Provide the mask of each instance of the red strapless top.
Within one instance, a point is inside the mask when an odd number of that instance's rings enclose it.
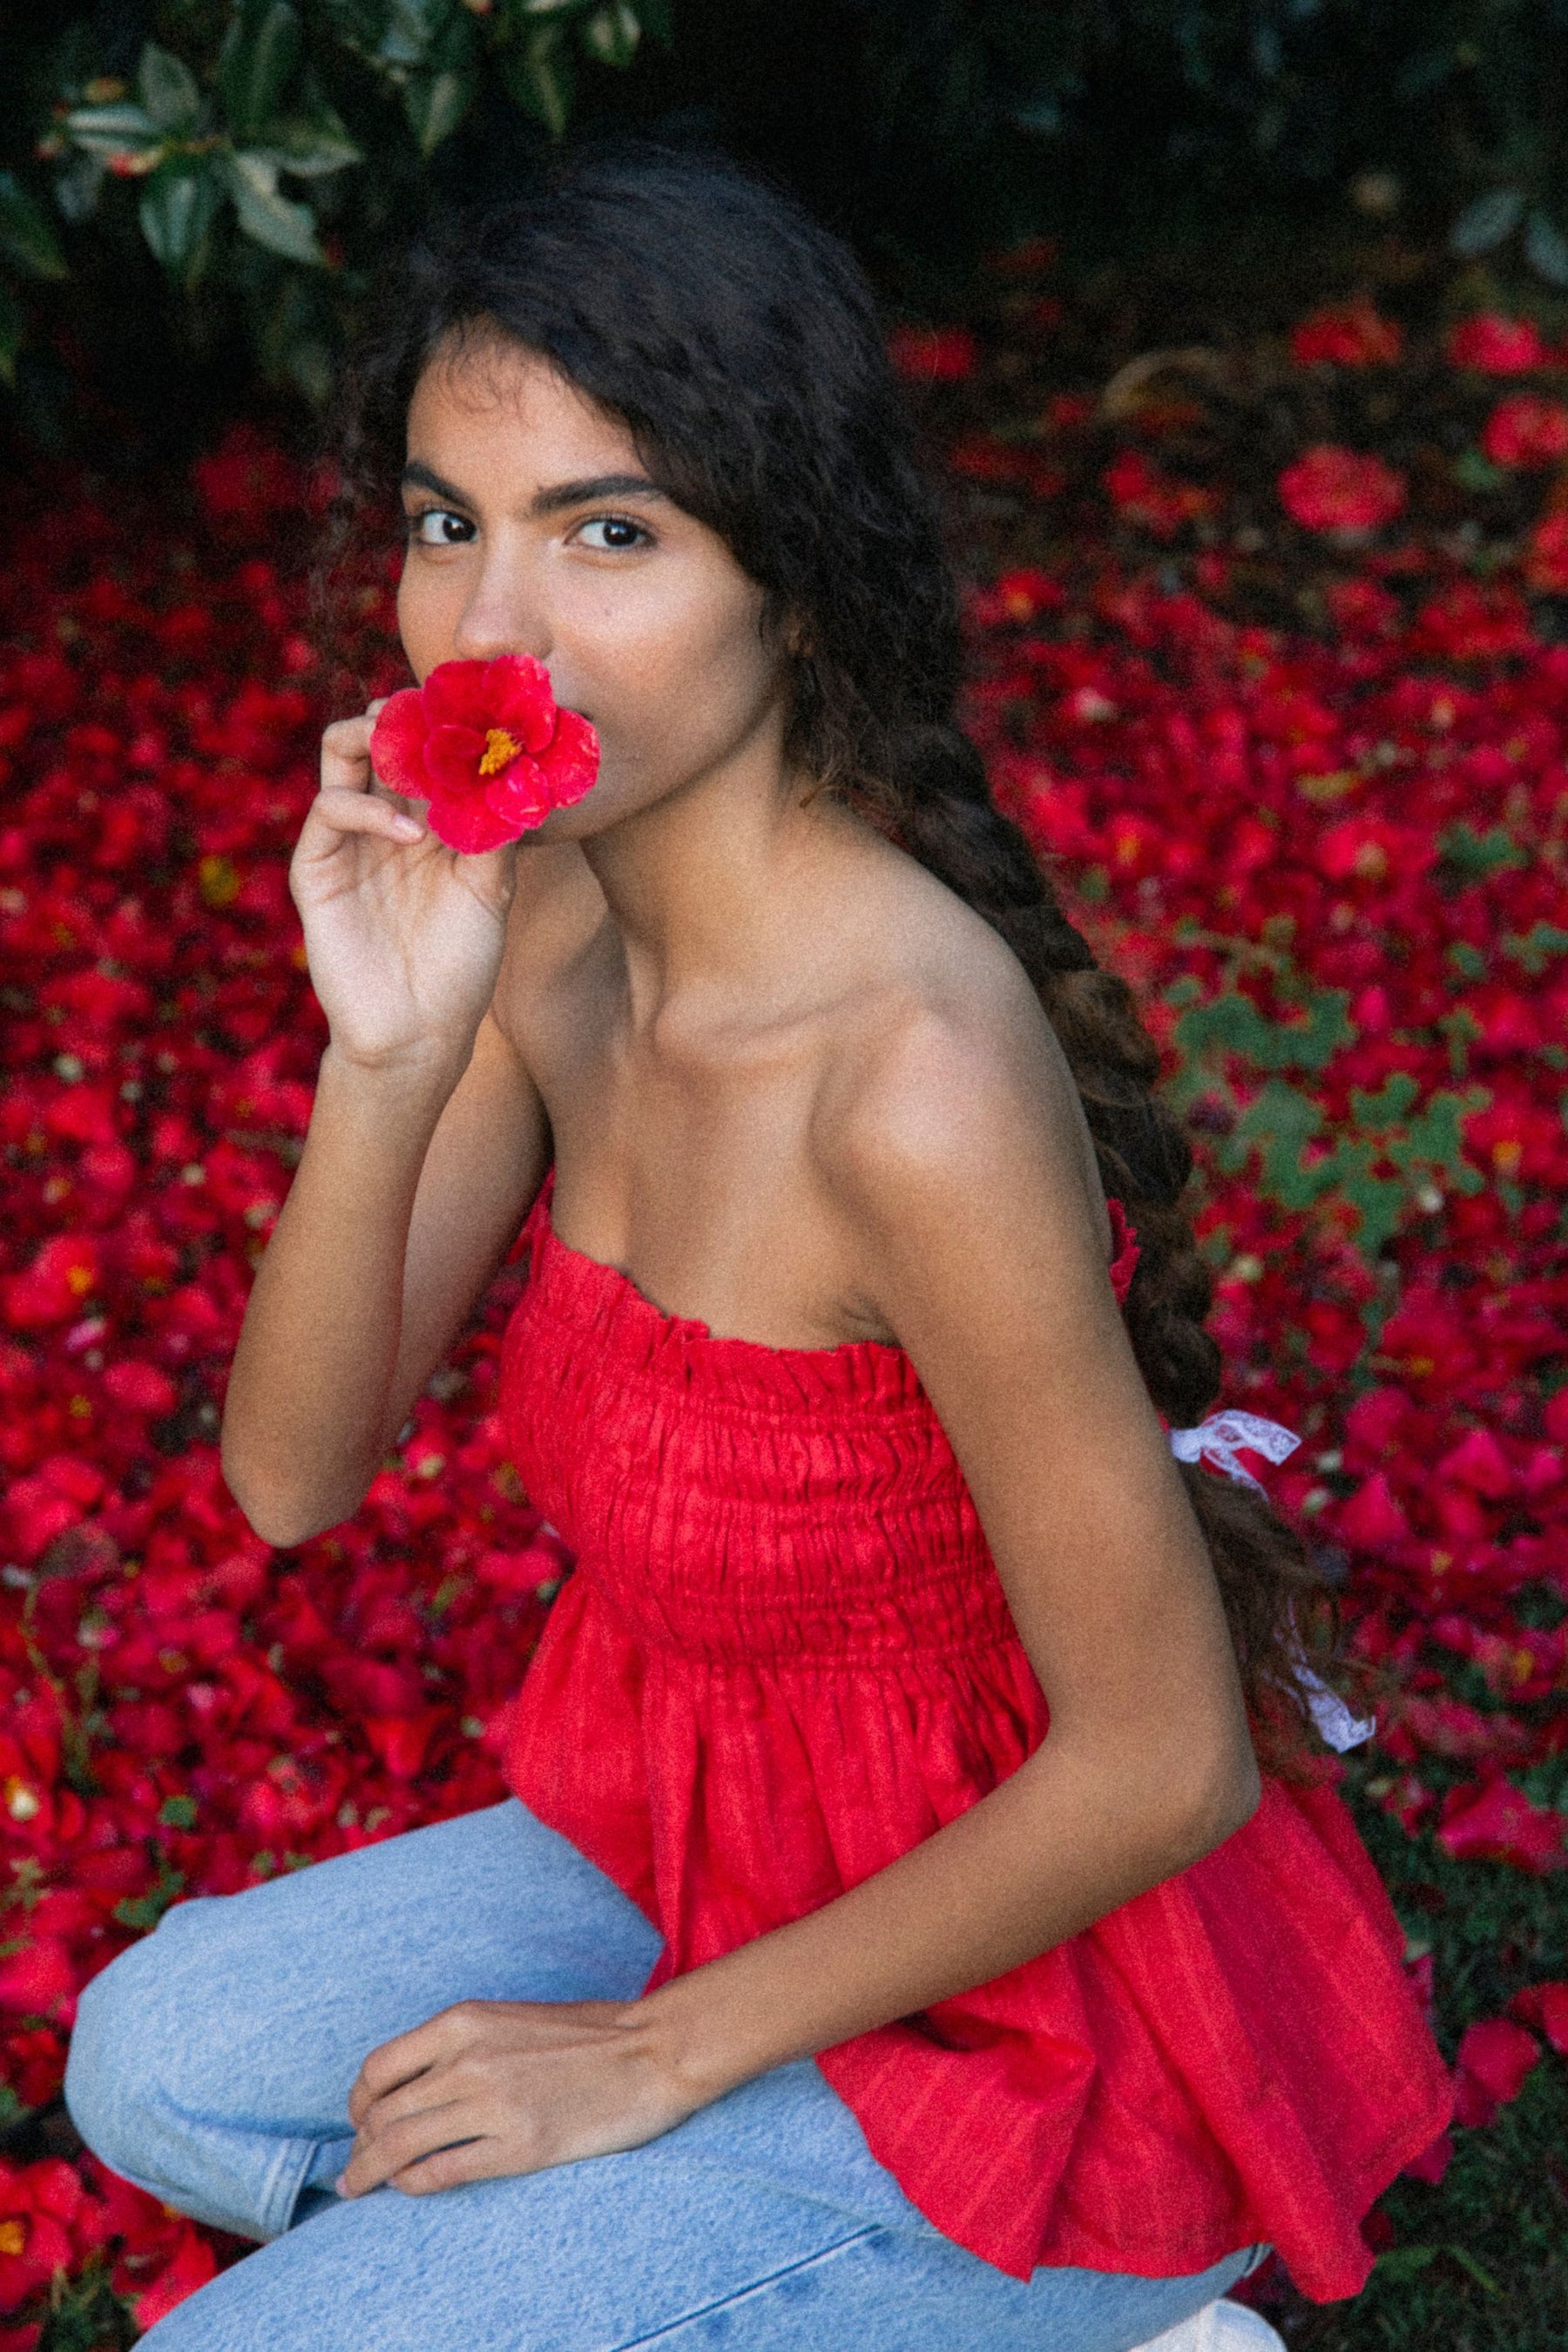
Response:
[[[526,1224],[530,1279],[505,1332],[500,1396],[509,1445],[531,1498],[577,1554],[519,1697],[506,1762],[509,1786],[626,1892],[667,1938],[649,1988],[832,1900],[963,1811],[1015,1769],[1043,1738],[1049,1720],[957,1462],[906,1351],[883,1342],[776,1350],[660,1311],[623,1274],[563,1244],[550,1220],[552,1170]],[[1273,2242],[1302,2292],[1321,2301],[1356,2293],[1372,2265],[1358,2221],[1389,2181],[1449,2120],[1450,2082],[1401,1969],[1403,1937],[1387,1896],[1336,1792],[1268,1779],[1251,1820],[1205,1859],[1002,1978],[821,2053],[816,2063],[860,2121],[870,2148],[938,2230],[1015,2277],[1054,2263],[1160,2276],[1195,2272],[1259,2240]],[[1117,1202],[1112,1283],[1124,1298],[1137,1247]]]

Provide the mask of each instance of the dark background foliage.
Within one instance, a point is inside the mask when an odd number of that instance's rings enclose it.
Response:
[[[773,168],[852,238],[905,309],[940,312],[978,252],[1044,232],[1061,236],[1079,269],[1145,261],[1152,253],[1215,254],[1272,274],[1282,254],[1331,247],[1373,230],[1568,287],[1568,0],[89,0],[42,6],[14,3],[0,20],[0,371],[13,384],[9,423],[36,446],[173,444],[265,391],[298,406],[321,404],[378,252],[436,205],[517,181],[562,134],[632,131],[726,146]]]

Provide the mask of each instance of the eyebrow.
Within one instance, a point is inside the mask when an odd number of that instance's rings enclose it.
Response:
[[[538,492],[531,503],[531,514],[542,516],[606,498],[664,498],[668,495],[647,476],[629,473],[614,473],[554,484]],[[401,480],[403,487],[422,488],[460,508],[472,509],[475,501],[460,489],[418,461],[411,461],[402,470]]]

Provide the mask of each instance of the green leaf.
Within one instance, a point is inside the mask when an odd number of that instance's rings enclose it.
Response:
[[[120,1923],[133,1929],[148,1931],[155,1927],[171,1903],[184,1888],[184,1874],[161,1863],[158,1885],[142,1897],[123,1899],[114,1906],[113,1916]]]
[[[307,112],[270,122],[256,150],[274,159],[282,170],[300,177],[326,176],[363,161],[363,153],[332,108],[320,99]]]
[[[563,137],[570,117],[574,79],[557,25],[551,23],[534,27],[521,49],[502,53],[501,73],[510,95],[523,110],[542,123],[552,138]]]
[[[68,266],[48,219],[30,194],[21,186],[10,172],[0,173],[0,257],[27,277],[56,281],[68,276]]]
[[[1494,464],[1477,447],[1465,449],[1455,460],[1451,469],[1452,478],[1458,487],[1475,493],[1489,493],[1504,486],[1511,478],[1508,470]]]
[[[1468,881],[1483,879],[1500,871],[1529,865],[1527,854],[1500,824],[1481,834],[1462,820],[1446,828],[1437,840],[1438,857]]]
[[[1355,1033],[1348,1016],[1349,992],[1341,990],[1313,992],[1305,1002],[1303,1020],[1283,1023],[1268,1019],[1248,997],[1235,991],[1184,1013],[1175,1026],[1175,1043],[1183,1055],[1195,1057],[1215,1047],[1234,1052],[1260,1069],[1323,1068],[1338,1048],[1352,1040]]]
[[[189,1830],[195,1827],[197,1820],[197,1807],[195,1800],[191,1796],[176,1794],[165,1799],[160,1808],[157,1818],[162,1825]]]
[[[640,38],[641,27],[636,14],[625,0],[611,0],[611,4],[595,9],[579,26],[579,37],[584,47],[597,62],[617,68],[625,68],[632,65]]]
[[[443,33],[449,33],[456,19],[452,0],[391,0],[388,6],[384,0],[382,34],[373,52],[373,61],[384,68],[409,67],[421,69],[427,66]],[[472,19],[464,13],[463,26],[471,30]]]
[[[1373,2267],[1381,2279],[1398,2280],[1410,2277],[1427,2268],[1444,2250],[1435,2245],[1394,2248],[1378,2255]]]
[[[16,379],[16,363],[26,329],[26,317],[21,306],[8,287],[0,283],[0,378],[8,385],[14,385]]]
[[[1502,944],[1504,952],[1521,964],[1531,978],[1539,977],[1552,961],[1568,952],[1568,931],[1539,919],[1528,934],[1505,936]]]
[[[1374,1161],[1384,1155],[1373,1146],[1356,1139],[1340,1144],[1321,1165],[1324,1191],[1335,1192],[1356,1212],[1356,1242],[1367,1258],[1375,1258],[1397,1231],[1406,1206],[1406,1188],[1398,1179],[1375,1173]]]
[[[266,126],[278,115],[286,91],[300,62],[303,44],[300,17],[288,0],[244,0],[226,35],[219,58],[218,78],[229,124],[237,140],[247,142],[263,135]]]
[[[191,71],[181,58],[150,40],[142,49],[137,77],[137,89],[142,106],[153,123],[164,131],[184,131],[194,123],[201,107],[201,91]]]
[[[1522,191],[1516,187],[1502,187],[1487,192],[1466,207],[1450,228],[1448,242],[1451,252],[1466,259],[1475,258],[1498,247],[1515,229],[1523,216],[1526,201]]]
[[[1500,2297],[1503,2291],[1490,2273],[1463,2247],[1450,2242],[1441,2250],[1476,2280],[1485,2292],[1495,2297]]]
[[[65,118],[65,129],[74,142],[89,153],[108,159],[125,152],[141,153],[163,143],[155,123],[141,106],[128,102],[74,108]]]
[[[207,236],[222,201],[217,175],[204,159],[182,157],[168,160],[146,182],[139,205],[139,219],[150,251],[176,283],[188,287],[199,279],[205,263]]]
[[[64,158],[54,182],[54,198],[60,212],[67,220],[74,224],[89,219],[94,212],[106,173],[106,167],[102,158],[79,148]]]
[[[1380,1092],[1374,1095],[1352,1087],[1351,1095],[1352,1115],[1358,1127],[1380,1131],[1401,1121],[1417,1098],[1420,1090],[1416,1079],[1408,1071],[1396,1071],[1390,1075]]]
[[[1538,275],[1558,288],[1568,288],[1568,243],[1556,226],[1543,212],[1538,210],[1531,212],[1526,229],[1523,249],[1526,260]]]
[[[403,92],[405,111],[422,155],[428,157],[460,123],[473,100],[478,86],[477,76],[468,69],[420,73],[408,79]]]
[[[312,266],[325,266],[325,257],[317,240],[315,216],[310,205],[287,199],[278,192],[279,165],[267,154],[244,149],[223,159],[225,174],[242,231],[256,244],[289,260]]]
[[[1323,1122],[1320,1106],[1285,1081],[1271,1077],[1240,1115],[1231,1131],[1219,1145],[1215,1155],[1226,1172],[1242,1172],[1254,1149],[1261,1154],[1260,1188],[1291,1209],[1310,1207],[1332,1179],[1331,1160],[1324,1160],[1306,1169],[1301,1160],[1306,1144],[1318,1139]]]

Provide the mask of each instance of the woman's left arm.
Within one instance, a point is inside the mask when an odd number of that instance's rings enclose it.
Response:
[[[854,1110],[829,1137],[824,1170],[868,1274],[867,1297],[907,1348],[962,1466],[1050,1717],[1047,1738],[1021,1767],[969,1810],[845,1895],[630,2003],[464,2003],[371,2054],[350,2105],[360,2139],[344,2181],[350,2193],[387,2179],[416,2190],[637,2145],[753,2074],[920,2011],[1022,1964],[1205,1855],[1249,1818],[1261,1794],[1230,1637],[1208,1553],[1135,1360],[1107,1276],[1105,1245],[1083,1171],[1071,1078],[1054,1036],[1022,1015],[1006,1047],[924,1015],[856,1087]]]

